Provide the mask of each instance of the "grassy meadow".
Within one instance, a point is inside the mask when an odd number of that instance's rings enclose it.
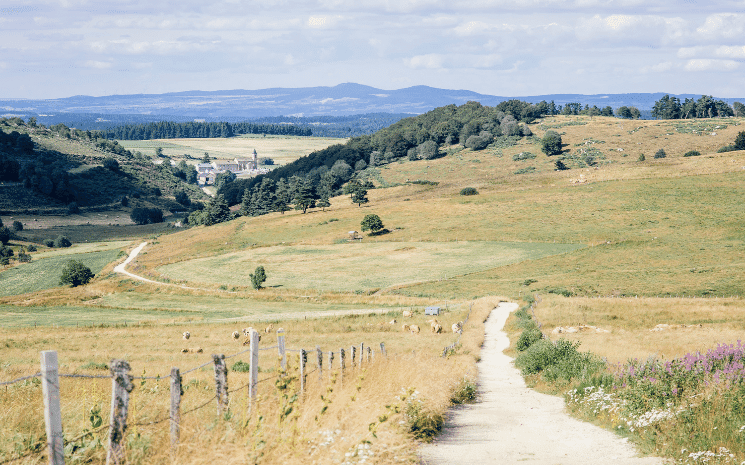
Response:
[[[207,361],[207,356],[180,354],[185,342],[208,353],[234,353],[243,346],[227,337],[235,329],[274,322],[288,330],[288,347],[334,349],[352,344],[385,342],[392,356],[388,365],[375,365],[341,385],[339,378],[318,384],[288,419],[273,408],[246,415],[244,389],[234,395],[234,416],[217,420],[213,403],[184,428],[188,444],[169,457],[166,428],[138,427],[129,436],[132,463],[199,463],[206,455],[228,462],[295,463],[343,461],[351,448],[368,442],[375,453],[365,463],[416,463],[415,443],[408,416],[386,410],[411,387],[418,391],[434,424],[449,404],[449,395],[472,369],[483,337],[483,319],[500,299],[518,300],[537,294],[543,298],[535,306],[535,319],[551,339],[567,338],[611,364],[653,357],[665,361],[745,337],[745,276],[743,201],[745,197],[745,151],[716,153],[745,128],[742,117],[707,121],[645,121],[559,116],[530,125],[536,137],[497,144],[477,152],[452,146],[441,159],[399,162],[365,171],[380,188],[368,191],[369,203],[359,207],[346,196],[333,197],[330,208],[238,219],[213,226],[187,229],[127,229],[127,239],[149,243],[128,270],[170,285],[146,284],[112,274],[119,244],[107,249],[84,249],[99,256],[101,270],[91,284],[80,288],[22,288],[20,283],[0,289],[0,381],[36,372],[39,350],[59,349],[64,371],[83,372],[119,356],[128,357],[136,374],[164,374],[173,366],[187,367]],[[186,154],[230,158],[252,149],[281,163],[319,148],[308,138],[266,138],[147,141],[175,158]],[[446,327],[464,318],[470,302],[476,300],[471,322],[452,358],[438,358],[443,347],[455,341],[452,334],[414,336],[400,331],[402,309],[444,304],[453,310],[441,318]],[[28,402],[36,416],[0,407],[0,444],[34,444],[42,435],[38,387],[31,382],[13,388],[1,402]],[[108,382],[65,381],[70,436],[87,428],[91,409],[99,405],[106,421]],[[164,414],[166,382],[147,382],[136,396],[134,418],[151,421]],[[548,128],[562,133],[566,171],[555,171],[555,158],[540,151],[539,139]],[[388,232],[348,243],[348,236],[370,212],[380,216]],[[187,409],[210,399],[209,366],[192,378]],[[297,389],[266,382],[260,392],[271,406],[286,403]],[[89,227],[91,238],[122,237],[123,227],[74,226],[83,242]],[[32,281],[21,265],[0,272],[0,284]],[[260,264],[268,275],[264,290],[251,290],[249,274]],[[552,334],[554,327],[592,325],[609,331]],[[88,442],[75,460],[101,461],[101,448]],[[681,454],[652,441],[647,450],[680,459]],[[276,362],[269,352],[262,354],[262,374],[270,375]],[[46,250],[29,266],[64,259]],[[384,314],[340,317],[338,311],[375,310]],[[231,389],[242,386],[243,374],[231,372]],[[124,141],[122,146],[146,152],[144,142]],[[712,442],[691,443],[688,450],[719,447]],[[513,344],[522,329],[514,318],[510,323]],[[463,187],[476,187],[478,196],[459,196]],[[558,394],[571,385],[545,386],[536,385]],[[413,319],[427,331],[426,318],[419,313]],[[687,325],[651,332],[658,324]],[[647,440],[624,429],[631,438],[649,445]],[[194,335],[188,342],[179,338],[185,329]],[[688,150],[698,150],[702,156],[682,157]],[[41,463],[39,455],[18,463]],[[66,326],[65,331],[48,331],[51,325]],[[661,147],[668,157],[652,158]],[[383,324],[396,317],[396,326]]]
[[[284,165],[293,161],[314,151],[323,149],[331,145],[345,143],[346,139],[316,137],[311,137],[268,135],[264,137],[260,135],[242,135],[232,138],[203,138],[163,139],[140,141],[133,141],[121,140],[117,142],[130,151],[138,151],[146,155],[155,156],[156,148],[161,147],[164,155],[176,160],[192,158],[201,159],[206,151],[212,159],[252,158],[253,150],[257,151],[259,157],[268,157],[273,159],[275,164]]]

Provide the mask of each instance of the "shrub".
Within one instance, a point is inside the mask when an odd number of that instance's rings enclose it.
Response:
[[[687,157],[700,156],[701,154],[700,152],[696,151],[688,151],[682,156]]]
[[[451,395],[450,402],[453,404],[463,404],[475,400],[477,392],[477,385],[474,380],[465,377],[456,384]]]
[[[119,171],[120,167],[118,161],[112,157],[106,157],[103,161],[103,167],[110,170],[115,172]]]
[[[248,363],[239,360],[239,361],[235,362],[231,368],[232,371],[239,372],[250,372],[250,363]]]
[[[185,191],[181,190],[182,191],[178,191],[175,195],[175,200],[182,205],[186,207],[190,206],[191,205],[191,201],[189,197],[186,193]]]
[[[745,131],[740,131],[737,135],[734,142],[734,146],[736,150],[745,150]]]
[[[561,171],[571,169],[561,160],[556,160],[555,164],[555,168],[557,171]]]
[[[535,328],[530,328],[522,332],[518,339],[516,343],[516,349],[521,352],[525,351],[532,345],[543,338],[543,334],[539,329]]]
[[[140,225],[163,222],[163,212],[157,208],[153,208],[139,207],[133,209],[130,215],[130,217],[134,223]]]
[[[31,261],[32,257],[28,254],[23,251],[20,251],[18,255],[18,261],[21,262],[26,263]]]
[[[0,265],[6,266],[10,264],[10,259],[7,257],[0,257]]]
[[[80,213],[79,205],[75,202],[71,202],[67,207],[67,213],[70,214],[76,214]]]
[[[37,247],[35,245],[31,244],[29,246],[28,244],[27,251],[30,252],[35,252],[37,251]]]
[[[644,154],[640,154],[638,158],[638,161],[642,162],[646,159]]]
[[[467,139],[465,143],[465,147],[469,148],[475,151],[477,150],[481,150],[487,147],[494,139],[492,134],[486,131],[482,131],[479,135],[472,135]]]
[[[520,161],[537,158],[536,157],[536,155],[531,153],[532,152],[521,152],[512,156],[513,161]]]
[[[654,154],[654,158],[657,159],[666,158],[666,151],[665,153],[664,149],[660,149]]]
[[[46,247],[53,248],[54,246],[54,240],[50,239],[46,239],[45,241],[44,239],[44,244]]]
[[[579,378],[583,379],[603,368],[605,364],[589,353],[581,353],[577,350],[579,342],[574,343],[564,339],[554,342],[547,339],[543,339],[534,343],[525,351],[518,355],[515,361],[515,365],[520,368],[523,375],[528,375],[541,373],[549,381],[563,380],[568,381]]]
[[[541,148],[544,153],[549,156],[554,155],[560,154],[562,150],[562,140],[560,135],[556,131],[548,130],[545,134],[541,141]]]
[[[251,280],[253,288],[257,290],[261,289],[263,282],[265,282],[267,278],[264,267],[259,265],[255,270],[255,272],[250,275]]]
[[[1,246],[0,249],[0,257],[7,258],[14,256],[14,252],[13,251],[10,247],[6,246]]]
[[[718,149],[717,153],[723,153],[728,152],[735,151],[738,149],[733,145],[727,145],[729,146],[724,146],[719,149]]]
[[[12,229],[17,232],[19,232],[23,230],[23,225],[20,221],[16,220],[17,221],[14,221],[12,225]]]
[[[60,279],[60,285],[70,284],[73,287],[86,284],[95,276],[89,268],[85,266],[82,262],[74,260],[69,260],[63,269]]]
[[[4,245],[8,243],[11,237],[11,235],[10,230],[6,227],[0,227],[0,244]]]
[[[55,240],[54,242],[54,246],[58,248],[63,248],[70,247],[72,244],[70,240],[67,237],[63,236],[58,236]]]
[[[461,188],[460,195],[465,196],[478,195],[479,193],[476,188],[470,187],[466,187],[462,189]]]

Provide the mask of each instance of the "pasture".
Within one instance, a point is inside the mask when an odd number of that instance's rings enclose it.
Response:
[[[345,143],[347,139],[291,136],[255,135],[243,135],[231,138],[204,138],[164,139],[141,141],[117,141],[121,145],[131,151],[138,151],[154,158],[157,147],[161,147],[164,155],[176,160],[186,159],[188,162],[190,156],[194,163],[204,156],[205,152],[209,153],[211,159],[251,158],[255,149],[260,157],[268,157],[273,159],[275,164],[283,165],[291,162],[314,151],[323,149],[331,145]]]
[[[331,290],[350,292],[371,292],[395,286],[401,286],[424,281],[440,280],[527,260],[537,260],[547,256],[574,251],[582,246],[566,244],[509,243],[472,241],[468,242],[386,242],[319,245],[269,246],[166,265],[155,269],[162,277],[178,282],[220,284],[228,286],[244,286],[251,281],[249,274],[259,265],[264,266],[270,276],[264,286],[272,288]]]

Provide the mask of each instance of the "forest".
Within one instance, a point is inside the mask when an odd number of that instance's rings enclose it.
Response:
[[[140,140],[186,138],[224,138],[247,134],[289,135],[296,136],[312,136],[312,130],[308,127],[303,128],[292,124],[261,124],[246,122],[229,123],[225,122],[175,122],[163,121],[139,124],[126,124],[96,132],[106,139],[131,140]]]

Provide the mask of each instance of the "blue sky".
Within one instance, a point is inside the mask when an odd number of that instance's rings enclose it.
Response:
[[[0,8],[0,98],[56,98],[77,95],[101,95],[203,90],[250,89],[277,87],[331,86],[349,81],[390,90],[416,85],[468,90],[495,95],[512,96],[557,93],[599,93],[658,92],[710,94],[720,97],[745,97],[745,1],[663,0],[478,0],[457,2],[440,0],[195,1],[191,0],[110,1],[104,0],[22,1]]]

